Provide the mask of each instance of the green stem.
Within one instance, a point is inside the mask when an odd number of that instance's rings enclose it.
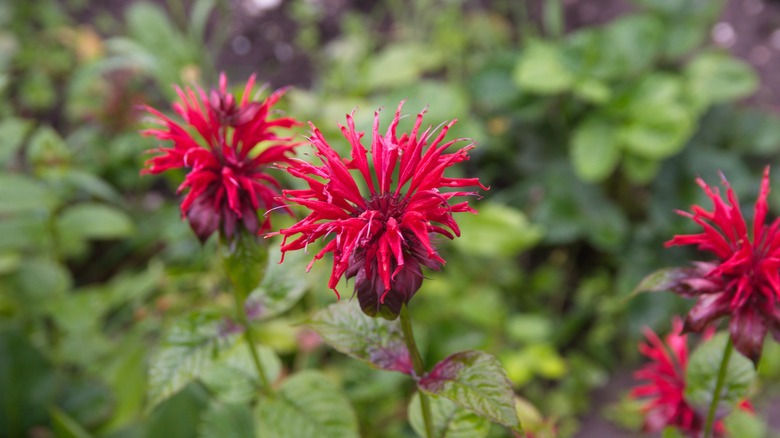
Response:
[[[729,337],[724,351],[717,378],[716,384],[709,409],[705,427],[704,438],[712,437],[713,435],[715,416],[717,408],[727,372],[728,366],[733,349],[733,343],[730,337]]]
[[[406,304],[403,303],[400,314],[400,320],[405,342],[411,358],[415,373],[419,377],[423,376],[425,371],[423,362],[414,338],[411,322]],[[426,436],[429,438],[434,438],[434,433],[430,404],[427,396],[421,391],[419,391],[423,419],[425,424]]]
[[[244,336],[248,347],[261,384],[261,390],[266,394],[272,393],[270,384],[262,363],[259,357],[249,321],[246,314],[243,301],[238,290],[234,287],[234,300],[236,304],[236,311],[239,322],[243,329]]]

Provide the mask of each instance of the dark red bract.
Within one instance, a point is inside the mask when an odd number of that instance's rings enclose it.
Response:
[[[310,188],[302,190],[285,190],[284,194],[289,201],[309,208],[311,213],[295,225],[279,232],[285,237],[282,252],[301,249],[319,238],[330,237],[322,250],[314,256],[312,263],[328,253],[333,253],[333,266],[328,285],[334,292],[341,277],[355,278],[355,289],[362,309],[366,314],[395,319],[404,303],[408,302],[420,287],[423,279],[422,266],[437,270],[444,262],[432,245],[430,233],[437,233],[452,239],[461,234],[452,214],[458,212],[476,212],[465,202],[449,205],[450,198],[477,194],[473,192],[457,191],[441,192],[439,188],[477,186],[486,189],[476,178],[451,178],[443,176],[446,168],[469,158],[467,152],[474,147],[471,143],[453,153],[445,154],[446,150],[461,139],[443,141],[454,120],[437,131],[430,127],[420,134],[424,111],[418,115],[411,133],[397,136],[396,129],[401,117],[402,102],[398,107],[393,120],[385,135],[379,133],[379,114],[375,113],[369,160],[367,151],[361,143],[363,132],[356,131],[352,115],[347,115],[347,127],[341,126],[342,133],[351,146],[351,159],[343,158],[331,148],[319,130],[313,124],[310,141],[323,164],[318,166],[299,160],[286,169],[293,175],[306,181]],[[288,238],[298,235],[289,243]]]
[[[227,78],[221,74],[219,89],[212,89],[208,95],[200,88],[176,88],[180,101],[173,104],[173,109],[184,121],[183,126],[147,105],[145,109],[154,116],[154,122],[163,127],[141,131],[143,134],[174,143],[172,147],[161,147],[149,151],[158,155],[146,161],[143,173],[157,174],[173,168],[186,168],[189,172],[177,191],[189,190],[181,205],[182,215],[188,219],[193,230],[201,241],[205,240],[218,229],[225,238],[232,238],[239,225],[254,234],[270,229],[270,220],[258,221],[257,210],[265,211],[280,205],[277,200],[280,190],[278,182],[265,172],[265,168],[275,163],[289,163],[295,145],[290,138],[277,136],[278,129],[288,129],[300,123],[289,117],[272,117],[271,108],[283,96],[284,90],[278,90],[263,101],[249,101],[255,79],[253,75],[248,81],[240,101],[227,91]]]
[[[776,340],[780,341],[780,234],[780,220],[776,220],[770,225],[764,224],[768,212],[767,197],[769,190],[769,167],[764,172],[760,191],[756,203],[751,237],[739,207],[738,199],[724,177],[723,183],[727,190],[728,203],[724,202],[717,189],[713,189],[698,178],[697,182],[713,202],[714,211],[708,211],[698,206],[692,206],[693,213],[678,212],[699,224],[704,229],[701,234],[679,235],[667,242],[665,246],[684,245],[697,245],[699,250],[713,253],[718,259],[714,261],[697,263],[673,288],[676,292],[688,297],[697,297],[698,301],[688,314],[685,323],[686,330],[701,331],[712,322],[724,316],[728,317],[730,333],[736,349],[755,363],[759,360],[765,335],[770,331]]]

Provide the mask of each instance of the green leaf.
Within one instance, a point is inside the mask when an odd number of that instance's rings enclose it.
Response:
[[[557,94],[568,90],[574,82],[574,76],[565,66],[561,49],[556,44],[535,40],[528,43],[519,60],[513,73],[514,82],[523,90],[540,94]]]
[[[45,424],[49,416],[46,407],[54,403],[59,381],[52,367],[40,351],[31,345],[27,339],[15,331],[0,331],[0,387],[2,391],[0,398],[0,431],[7,433],[9,437],[23,437],[33,425]]]
[[[212,402],[208,409],[203,415],[202,421],[199,430],[199,438],[255,438],[255,427],[250,407],[246,404],[240,403],[232,403]]]
[[[632,154],[625,154],[623,158],[622,167],[623,174],[630,182],[637,184],[648,184],[654,179],[658,172],[660,165],[660,161],[636,156]]]
[[[252,356],[245,340],[242,339],[220,352],[211,365],[200,374],[200,378],[205,386],[209,388],[212,394],[221,401],[235,403],[249,403],[257,394],[260,383]],[[267,378],[270,383],[277,380],[281,372],[282,366],[280,359],[272,349],[262,345],[256,345],[257,352]]]
[[[0,174],[0,214],[18,213],[28,211],[42,211],[47,212],[54,208],[57,202],[50,189],[38,181],[23,175],[13,174]]]
[[[418,43],[411,42],[390,44],[384,50],[373,57],[368,68],[368,85],[371,89],[382,88],[391,88],[413,84],[425,72],[440,68],[444,60],[443,56],[434,48]]]
[[[396,371],[412,374],[412,366],[408,351],[403,340],[402,330],[398,321],[388,321],[382,318],[373,318],[365,315],[355,303],[335,303],[316,313],[309,322],[310,327],[319,333],[327,343],[337,350],[352,357],[366,362],[376,368]]]
[[[34,121],[13,117],[5,117],[0,122],[0,136],[3,140],[0,144],[0,166],[4,166],[13,160],[22,144],[22,142],[28,134],[33,126]]]
[[[474,254],[489,257],[506,257],[515,255],[524,250],[531,248],[541,240],[543,233],[541,227],[531,224],[523,212],[514,208],[493,202],[484,202],[477,205],[478,215],[464,214],[457,217],[463,238],[454,240],[453,244],[465,253]]]
[[[131,219],[125,212],[113,206],[97,203],[80,203],[66,209],[59,216],[57,224],[59,232],[68,235],[78,236],[89,239],[116,239],[130,236],[135,230]]]
[[[435,438],[478,438],[487,436],[491,427],[491,422],[466,410],[446,398],[434,396],[428,396],[430,404]],[[411,399],[408,409],[409,421],[417,434],[421,437],[426,438],[424,421],[422,416],[420,395],[417,391]]]
[[[49,258],[28,258],[21,266],[16,275],[18,289],[30,303],[38,308],[48,300],[63,294],[71,287],[73,281],[69,270],[61,264]]]
[[[746,63],[725,53],[707,52],[698,56],[686,67],[685,72],[689,93],[693,101],[702,108],[717,103],[726,102],[748,96],[758,88],[759,80],[754,70]]]
[[[606,120],[594,116],[589,118],[579,125],[573,133],[571,157],[576,174],[585,181],[594,182],[602,181],[611,175],[617,166],[620,158],[619,131],[615,125]]]
[[[225,329],[223,317],[215,313],[195,312],[180,319],[164,332],[159,348],[150,359],[149,382],[149,407],[152,408],[173,395],[197,378],[201,377],[212,365],[220,346],[231,343],[232,338],[221,334]]]
[[[418,381],[418,387],[426,393],[447,398],[464,408],[478,415],[517,431],[522,431],[520,426],[515,408],[514,395],[506,373],[496,358],[483,352],[475,351],[466,351],[453,354],[441,361],[429,372]]]
[[[652,120],[636,120],[624,126],[619,133],[619,138],[626,150],[638,156],[650,159],[662,159],[673,155],[682,150],[693,131],[694,121],[690,112],[680,105],[670,103],[664,107],[663,113],[655,113]],[[654,107],[648,106],[647,111],[651,112],[661,109]]]
[[[226,273],[237,293],[243,303],[252,290],[260,284],[268,264],[268,247],[266,241],[245,231],[238,231],[234,237],[226,241],[220,240],[220,253]]]
[[[287,252],[284,264],[279,263],[281,256],[278,246],[274,246],[273,253],[268,259],[268,265],[260,285],[252,291],[246,301],[247,311],[252,321],[268,319],[285,312],[295,305],[301,298],[308,288],[308,283],[305,277],[299,274],[305,270],[308,256],[303,252]]]
[[[202,424],[200,420],[210,405],[209,395],[203,387],[196,383],[191,383],[157,406],[148,418],[145,430],[139,435],[145,438],[190,438],[198,436],[198,427]]]
[[[58,132],[48,126],[42,126],[35,131],[30,140],[27,150],[27,158],[33,165],[38,166],[43,170],[48,170],[52,167],[59,167],[67,164],[70,160],[72,154],[67,145]]]
[[[725,348],[729,337],[729,333],[719,333],[712,338],[699,346],[690,357],[686,372],[686,386],[684,395],[687,402],[696,409],[707,412],[712,400]],[[735,406],[746,398],[751,385],[755,378],[756,374],[752,361],[737,352],[731,354],[717,408],[718,417],[722,417],[732,410]]]
[[[656,271],[646,276],[632,291],[632,295],[639,293],[647,292],[671,291],[680,286],[680,281],[694,274],[694,269],[689,267],[683,268],[664,268]]]
[[[284,381],[274,397],[261,399],[255,411],[256,427],[256,435],[260,438],[348,438],[358,436],[358,425],[356,416],[346,396],[322,373],[315,371],[302,371]]]
[[[57,438],[89,438],[91,436],[85,429],[66,413],[56,407],[50,409],[53,428]]]
[[[736,409],[724,419],[724,424],[728,432],[727,436],[746,438],[766,438],[768,434],[766,422],[756,414],[742,409]]]

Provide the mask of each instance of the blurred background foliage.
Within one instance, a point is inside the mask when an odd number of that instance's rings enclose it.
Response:
[[[759,79],[751,66],[709,43],[709,32],[725,5],[723,0],[635,0],[629,12],[610,21],[570,29],[562,2],[436,0],[355,2],[292,0],[281,2],[209,0],[102,2],[83,0],[8,0],[0,8],[0,437],[167,437],[213,436],[218,425],[207,411],[216,389],[210,382],[193,382],[152,410],[147,386],[149,357],[159,347],[161,331],[176,317],[198,309],[230,309],[230,298],[212,239],[202,248],[180,217],[175,189],[181,175],[138,177],[144,151],[156,145],[137,133],[144,123],[137,105],[144,103],[168,109],[173,84],[198,82],[209,88],[223,69],[237,84],[254,71],[274,87],[295,85],[283,103],[288,114],[313,122],[340,148],[338,125],[355,108],[358,126],[369,130],[373,111],[381,107],[385,124],[401,98],[409,115],[427,106],[429,123],[460,119],[452,134],[479,142],[464,170],[492,187],[476,205],[480,215],[458,217],[464,238],[440,245],[449,263],[441,273],[432,273],[411,307],[428,364],[461,349],[482,349],[498,356],[527,407],[521,409],[527,428],[542,436],[588,434],[580,427],[606,415],[633,436],[640,422],[635,403],[624,401],[630,373],[641,361],[636,349],[644,325],[666,333],[670,317],[689,305],[670,294],[629,296],[639,279],[656,268],[686,263],[693,254],[683,249],[663,250],[663,242],[688,227],[672,211],[706,201],[692,181],[699,175],[714,184],[724,172],[746,206],[756,198],[760,169],[780,151],[780,122],[778,114],[740,103],[757,89]],[[402,375],[376,371],[327,349],[301,324],[315,310],[335,300],[324,284],[328,269],[323,262],[304,277],[306,294],[288,313],[256,327],[282,374],[317,367],[348,394],[365,437],[415,436],[405,417],[412,388]],[[754,398],[759,420],[777,403],[780,347],[768,343]],[[235,55],[255,55],[254,65]],[[769,204],[780,205],[776,189]],[[494,425],[491,437],[505,433]]]

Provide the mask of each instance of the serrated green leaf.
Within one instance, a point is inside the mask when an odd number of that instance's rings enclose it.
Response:
[[[268,319],[285,312],[295,305],[305,293],[308,287],[308,283],[305,277],[300,274],[308,263],[306,254],[300,251],[285,254],[285,264],[278,263],[281,258],[279,247],[275,246],[268,260],[265,274],[259,286],[252,291],[246,301],[247,311],[252,321]]]
[[[619,131],[615,125],[604,119],[596,117],[591,117],[579,125],[574,132],[571,141],[571,157],[574,168],[578,176],[587,182],[599,182],[609,177],[617,166],[620,158]]]
[[[695,408],[705,412],[709,409],[715,389],[723,356],[729,337],[729,333],[719,333],[699,346],[690,357],[686,372],[686,386],[684,395],[687,402]],[[747,396],[750,386],[755,379],[756,373],[752,362],[740,353],[731,354],[717,408],[718,417],[724,416]]]
[[[475,215],[462,215],[457,219],[464,239],[457,239],[452,243],[465,253],[474,254],[491,257],[503,257],[512,256],[535,245],[541,240],[543,233],[541,227],[531,223],[522,211],[511,207],[493,202],[483,202],[475,207],[479,213]]]
[[[150,359],[149,382],[149,407],[152,408],[179,391],[191,382],[205,373],[213,364],[219,347],[230,345],[234,339],[221,333],[223,326],[223,318],[215,313],[196,312],[179,319],[169,328],[164,332],[162,340],[158,349]]]
[[[443,397],[427,396],[429,400],[435,437],[444,438],[478,438],[487,436],[492,425],[488,420],[478,416],[460,407],[453,402]],[[408,412],[409,421],[416,433],[421,437],[426,438],[424,421],[422,416],[420,394],[416,392],[409,403]]]
[[[560,47],[552,43],[535,40],[528,43],[519,60],[513,73],[513,78],[521,90],[541,94],[557,94],[568,90],[574,82],[574,76],[565,65],[563,59],[563,53]]]
[[[309,322],[309,326],[320,334],[327,343],[337,350],[352,357],[366,362],[376,368],[403,372],[408,374],[412,374],[412,366],[408,351],[403,340],[402,330],[398,321],[388,321],[382,318],[373,318],[365,315],[355,303],[335,303],[315,314]]]
[[[50,189],[36,180],[23,175],[13,174],[2,174],[0,177],[0,214],[4,214],[17,213],[36,210],[46,212],[50,211],[56,204],[57,200]]]
[[[343,438],[358,437],[358,425],[356,416],[347,398],[324,374],[314,371],[302,371],[284,381],[274,397],[261,399],[255,411],[256,427],[257,438]]]
[[[212,402],[209,407],[203,415],[198,434],[199,438],[255,438],[255,427],[250,407],[246,404],[240,403],[232,403]]]
[[[689,93],[693,101],[701,107],[745,97],[753,93],[759,85],[759,80],[757,75],[750,65],[725,53],[706,52],[696,57],[691,63],[686,66],[685,72]]]
[[[440,362],[429,372],[418,381],[418,387],[426,393],[447,398],[462,407],[478,415],[515,430],[521,430],[515,407],[514,396],[511,385],[503,368],[496,358],[486,353],[478,351],[464,351],[449,356]]]
[[[220,401],[235,403],[249,403],[257,394],[260,383],[253,359],[245,340],[242,339],[221,351],[210,366],[206,368],[200,376],[203,383]],[[273,382],[277,380],[280,374],[282,367],[281,361],[273,350],[265,346],[257,345],[256,349],[268,381]]]
[[[68,235],[78,236],[88,239],[116,239],[126,237],[133,233],[134,227],[131,219],[126,213],[115,207],[98,203],[80,203],[64,210],[58,218],[57,224],[59,232]]]

